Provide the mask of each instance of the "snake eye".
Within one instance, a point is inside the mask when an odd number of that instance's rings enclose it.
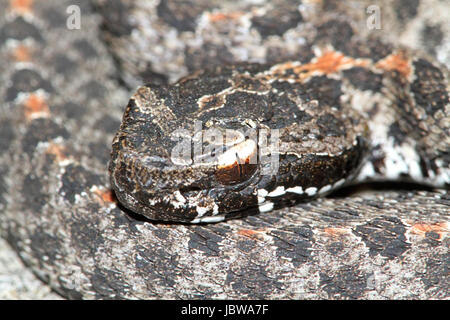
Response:
[[[217,180],[224,185],[229,185],[239,183],[244,181],[251,177],[257,168],[257,145],[254,141],[249,139],[233,146],[218,157],[218,163],[215,175]]]

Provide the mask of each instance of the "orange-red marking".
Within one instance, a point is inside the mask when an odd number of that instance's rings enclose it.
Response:
[[[349,234],[350,232],[350,230],[340,227],[327,227],[322,230],[329,236],[334,237],[341,237]]]
[[[103,203],[114,203],[116,202],[116,198],[112,190],[111,189],[107,189],[105,190],[96,188],[93,192],[98,196]]]
[[[25,45],[21,45],[23,44],[19,45],[15,48],[14,49],[12,53],[13,59],[17,62],[27,62],[31,60],[31,53],[29,48]]]
[[[436,233],[436,234],[440,237],[435,240],[442,241],[443,239],[449,231],[448,224],[447,222],[443,222],[431,224],[420,222],[421,223],[416,223],[410,227],[410,233],[413,234],[418,235],[426,238],[426,234],[430,232]]]
[[[238,232],[239,235],[247,237],[252,239],[259,240],[263,240],[264,236],[263,235],[263,231],[247,229],[240,229]]]
[[[403,51],[399,51],[399,52],[392,54],[388,56],[384,59],[379,61],[376,65],[376,67],[384,70],[393,71],[397,71],[403,76],[407,78],[410,76],[411,72],[411,68],[410,63]]]
[[[209,20],[213,23],[225,20],[233,20],[237,19],[243,15],[243,13],[241,12],[236,12],[224,13],[218,12],[220,13],[213,13],[209,14]]]
[[[50,111],[48,106],[43,96],[41,96],[33,93],[29,95],[29,97],[25,100],[24,104],[25,108],[25,117],[29,120],[39,117],[45,117],[50,115]]]
[[[33,0],[10,0],[9,7],[10,5],[10,10],[16,13],[21,15],[26,14],[31,14],[33,10],[32,8],[33,4]]]
[[[60,162],[61,162],[68,159],[67,155],[65,153],[65,147],[61,145],[55,143],[51,143],[47,149],[47,153],[50,154],[55,155],[57,161]]]
[[[336,73],[341,70],[357,66],[364,66],[368,65],[368,61],[360,59],[358,60],[345,56],[341,53],[334,51],[327,51],[321,56],[313,60],[313,62],[297,66],[291,62],[285,63],[278,65],[272,70],[275,75],[279,75],[283,80],[283,76],[290,79],[290,75],[284,76],[284,71],[291,69],[296,76],[296,79],[301,81],[310,77],[315,73],[328,74]]]

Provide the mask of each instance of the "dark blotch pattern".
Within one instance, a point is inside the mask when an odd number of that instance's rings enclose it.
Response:
[[[107,133],[113,133],[119,129],[120,123],[117,119],[109,115],[106,115],[102,117],[96,122],[95,127],[100,129]]]
[[[103,85],[98,82],[93,80],[80,87],[79,92],[85,95],[87,100],[94,100],[104,96],[107,94],[107,90]]]
[[[0,121],[0,148],[1,152],[6,152],[9,148],[11,143],[15,136],[13,124],[9,121]]]
[[[363,42],[358,38],[354,37],[355,33],[349,22],[336,19],[332,19],[317,27],[317,32],[316,41],[319,42],[331,43],[336,50],[341,52],[345,55],[357,58],[368,58],[377,61],[392,53],[393,48],[391,44],[385,43],[375,36],[369,35],[369,39]]]
[[[278,94],[274,94],[270,96],[271,103],[273,107],[273,115],[270,120],[266,124],[272,129],[279,129],[284,128],[293,123],[303,123],[311,120],[312,118],[309,114],[299,109],[296,103],[289,98],[287,94],[284,94],[280,96]]]
[[[99,163],[108,163],[110,156],[110,145],[103,142],[91,142],[93,143],[89,143],[89,148],[91,152],[92,156],[98,159]]]
[[[407,136],[407,135],[401,128],[398,123],[399,122],[394,122],[389,128],[388,133],[390,137],[391,135],[394,139],[394,143],[397,145],[398,145],[402,144],[405,140]]]
[[[348,22],[344,21],[336,20],[331,20],[317,27],[317,41],[323,41],[330,42],[336,50],[340,51],[344,53],[348,53],[347,47],[351,42],[354,32],[351,26]]]
[[[47,263],[52,264],[57,262],[57,256],[61,254],[61,246],[58,237],[51,233],[53,232],[42,227],[43,226],[38,226],[30,236],[31,244],[30,243],[31,251],[36,259],[40,261],[41,266]],[[47,261],[41,258],[44,256],[48,257]]]
[[[355,87],[361,90],[369,90],[375,92],[379,92],[382,85],[382,75],[376,74],[371,71],[361,67],[355,67],[350,69],[343,71],[344,77]]]
[[[53,68],[55,69],[56,73],[62,75],[66,78],[74,77],[73,76],[76,69],[77,65],[74,61],[67,57],[63,55],[59,55],[61,56],[55,56],[52,62],[53,64]]]
[[[168,78],[166,75],[153,71],[153,69],[151,65],[147,65],[147,66],[144,70],[139,73],[140,78],[142,79],[142,83],[149,83],[157,85],[161,85],[169,83],[168,82]]]
[[[157,8],[157,12],[158,16],[168,24],[175,28],[180,32],[190,31],[194,31],[196,26],[196,20],[199,15],[207,9],[213,10],[214,6],[213,7],[214,1],[207,1],[203,0],[199,1],[185,0],[164,0],[159,3]]]
[[[70,224],[71,236],[71,243],[73,247],[78,247],[82,246],[83,250],[88,250],[90,254],[94,256],[98,247],[102,246],[105,240],[104,239],[96,224],[97,220],[96,217],[86,217],[82,215],[74,215],[74,221]],[[89,205],[90,212],[97,212],[100,210],[100,206],[96,202]]]
[[[356,299],[362,296],[367,287],[368,280],[366,275],[362,271],[358,270],[353,267],[349,266],[349,267],[341,269],[336,272],[332,274],[322,273],[320,275],[320,284],[323,290],[329,294],[328,298],[333,298]]]
[[[219,66],[229,64],[233,62],[234,60],[233,56],[227,47],[222,45],[206,42],[203,46],[199,48],[195,48],[187,46],[185,50],[185,62],[186,66],[190,72],[203,68],[206,66]]]
[[[22,188],[22,192],[24,196],[23,202],[26,209],[34,212],[39,213],[48,201],[48,195],[43,191],[44,187],[40,179],[33,175],[30,174],[25,177],[24,182]]]
[[[221,236],[213,232],[207,228],[198,227],[195,233],[191,233],[191,235],[188,244],[189,248],[199,250],[203,252],[208,256],[218,256],[220,252],[219,244],[223,239]]]
[[[298,52],[291,54],[285,50],[282,46],[269,46],[267,49],[266,58],[268,63],[278,63],[286,61],[299,61],[302,63],[306,63],[310,61],[314,58],[314,54],[310,45],[305,45],[300,48]]]
[[[94,58],[98,56],[98,54],[96,50],[90,43],[83,39],[79,40],[77,40],[73,42],[73,46],[75,50],[79,52],[85,59],[90,59]]]
[[[108,1],[108,5],[100,6],[98,7],[104,19],[102,21],[105,29],[109,32],[114,36],[124,36],[130,34],[134,27],[128,19],[127,13],[132,9],[130,2],[125,3],[124,1],[118,0],[111,0],[113,1]]]
[[[31,38],[38,42],[42,42],[43,40],[40,30],[34,25],[25,21],[22,17],[18,17],[18,18],[11,22],[3,26],[0,31],[0,43],[3,44],[6,40],[10,39],[23,40],[27,38]]]
[[[357,226],[353,231],[355,235],[362,238],[369,250],[370,255],[374,255],[379,254],[389,259],[399,258],[405,252],[412,246],[406,241],[406,228],[398,218],[382,216],[384,217],[377,218],[363,225]]]
[[[3,205],[6,204],[6,200],[4,196],[8,190],[8,187],[5,180],[5,177],[7,173],[7,168],[5,167],[0,167],[0,205]],[[0,206],[1,209],[2,206]]]
[[[302,85],[303,92],[300,95],[304,101],[319,100],[319,106],[327,106],[334,107],[338,109],[340,108],[340,97],[342,94],[341,86],[342,82],[338,80],[328,78],[325,76],[317,76]]]
[[[341,136],[345,135],[345,127],[343,122],[331,114],[325,114],[321,116],[317,119],[317,123],[321,129],[321,133],[326,136]]]
[[[95,268],[94,272],[90,278],[92,285],[96,287],[96,299],[123,299],[127,296],[127,292],[131,290],[131,286],[123,281],[120,273],[113,270],[109,270],[104,268]]]
[[[27,131],[22,141],[23,145],[23,149],[27,155],[31,155],[35,151],[36,147],[39,142],[46,142],[58,137],[67,138],[70,136],[66,129],[61,127],[50,119],[36,119],[28,126]]]
[[[250,260],[247,265],[242,265],[237,268],[233,268],[228,271],[225,282],[225,285],[230,285],[242,298],[247,297],[251,297],[255,299],[262,299],[277,291],[281,292],[283,289],[283,283],[271,276],[269,270],[266,269],[264,265],[253,264]]]
[[[67,19],[68,15],[64,11],[58,10],[54,8],[46,8],[42,13],[46,23],[47,23],[53,28],[57,28],[66,27]]]
[[[409,20],[413,18],[417,15],[419,3],[419,0],[399,0],[394,3],[396,9],[395,12],[397,16],[400,21],[405,22],[405,20]]]
[[[144,247],[139,245],[135,247],[135,265],[138,273],[146,273],[144,277],[150,281],[158,282],[160,286],[167,287],[174,287],[176,283],[175,283],[174,279],[176,279],[179,264],[177,255],[172,253],[163,246],[155,244],[154,246],[148,246]],[[185,270],[187,278],[191,275],[189,270]],[[164,240],[168,238],[169,234],[166,234]]]
[[[7,89],[6,98],[7,101],[12,101],[16,98],[19,93],[24,92],[33,92],[39,89],[42,89],[48,92],[53,92],[53,89],[49,81],[43,79],[39,73],[33,70],[27,69],[23,69],[16,72],[12,77],[11,81],[12,85]]]
[[[378,61],[384,58],[393,52],[394,46],[388,42],[384,42],[380,39],[376,37],[369,37],[369,39],[363,43],[357,39],[352,43],[347,43],[346,53],[353,57],[362,58],[366,58],[370,59],[374,61]]]
[[[63,194],[65,199],[69,201],[73,205],[75,201],[75,196],[83,191],[87,191],[91,186],[96,185],[102,185],[104,182],[102,178],[98,175],[91,172],[87,170],[83,167],[79,165],[70,164],[66,168],[65,172],[62,177],[62,186],[59,192]]]
[[[426,261],[426,270],[424,273],[420,273],[419,275],[426,288],[435,287],[442,288],[442,293],[445,297],[445,292],[449,293],[450,286],[449,282],[450,262],[450,252],[441,254],[437,254]],[[447,243],[447,245],[443,244],[444,246],[449,247],[450,243]],[[447,242],[449,240],[444,240]]]
[[[286,8],[282,7],[275,6],[273,10],[268,11],[265,15],[261,16],[255,16],[252,20],[252,26],[257,29],[260,34],[264,37],[267,37],[271,35],[277,35],[281,36],[288,30],[297,26],[302,20],[301,14],[297,10],[293,10],[293,8],[287,7]]]
[[[50,109],[52,114],[61,114],[71,120],[75,120],[80,121],[84,118],[83,117],[87,111],[85,105],[72,102],[71,103],[70,101],[63,104],[54,106],[50,105]]]
[[[307,226],[294,226],[288,228],[277,230],[271,233],[274,237],[274,243],[277,248],[277,256],[281,257],[288,258],[295,267],[297,267],[308,261],[311,255],[311,248],[314,241],[313,238],[313,234],[311,228]]]
[[[436,53],[436,47],[440,45],[442,42],[444,38],[444,34],[441,29],[438,25],[434,26],[430,25],[426,25],[423,29],[422,34],[422,40],[424,44],[424,47],[430,54],[435,55]]]
[[[424,59],[419,59],[413,63],[415,70],[415,74],[416,78],[411,85],[411,90],[413,93],[417,104],[425,109],[430,116],[433,116],[436,111],[440,110],[444,110],[445,105],[449,103],[449,98],[444,77],[441,71],[436,67]]]

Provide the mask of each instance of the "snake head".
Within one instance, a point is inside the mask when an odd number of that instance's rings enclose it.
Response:
[[[147,85],[138,88],[125,110],[121,126],[114,139],[109,168],[112,186],[120,202],[126,207],[153,220],[185,222],[214,222],[256,211],[266,211],[283,205],[313,198],[340,186],[356,172],[365,154],[367,129],[363,119],[351,111],[345,112],[327,103],[327,99],[319,100],[305,98],[306,84],[277,79],[266,66],[252,64],[245,66],[230,66],[201,71],[174,84],[161,86]]]

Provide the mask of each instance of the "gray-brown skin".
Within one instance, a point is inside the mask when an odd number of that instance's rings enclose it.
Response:
[[[15,249],[27,265],[42,279],[63,296],[70,298],[277,298],[292,299],[307,298],[360,299],[374,298],[445,299],[449,297],[448,266],[449,260],[448,217],[449,199],[446,191],[410,189],[383,190],[357,194],[344,194],[270,212],[210,225],[189,225],[152,223],[120,208],[109,189],[107,163],[110,157],[110,145],[131,92],[119,86],[113,78],[120,73],[139,79],[141,65],[118,71],[100,39],[100,17],[93,14],[87,2],[67,1],[36,1],[25,19],[5,1],[0,1],[0,11],[9,13],[0,17],[0,59],[3,68],[0,77],[0,147],[0,222],[1,234]],[[174,56],[182,46],[166,48],[157,70],[151,69],[145,74],[162,81],[194,65],[218,61],[223,57],[233,59],[233,51],[225,48],[230,42],[217,38],[225,46],[219,50],[207,41],[183,50],[187,57],[167,63],[165,58]],[[116,39],[107,37],[116,53],[127,52],[129,57],[158,57],[140,54],[138,49],[150,52],[145,46],[133,46],[131,19],[127,18],[134,6],[124,6],[117,11],[120,23],[105,15],[115,26]],[[388,3],[379,3],[384,12],[400,12],[403,20],[421,19],[447,35],[448,24],[439,23],[440,13],[446,13],[443,2],[416,4],[411,11],[406,9],[411,1],[406,1],[399,11],[391,10]],[[251,48],[264,48],[287,61],[292,43],[284,33],[305,30],[295,27],[294,19],[285,19],[287,28],[278,28],[279,35],[255,36],[263,42]],[[178,27],[182,11],[174,15],[177,6],[162,7],[157,2],[145,21],[155,23],[154,31],[163,39]],[[316,36],[310,21],[318,21],[317,16],[302,14],[301,26],[306,28],[305,42],[301,55],[307,63],[312,57],[308,47]],[[72,4],[81,5],[83,21],[81,30],[68,30],[65,25],[66,7]],[[358,14],[365,17],[365,10],[346,18],[338,5],[328,1],[323,4],[333,11],[333,15],[347,22],[357,21]],[[354,49],[342,28],[326,28],[342,36],[335,44],[348,44],[339,50]],[[256,26],[250,28],[259,34],[276,16],[266,20],[260,11]],[[193,34],[181,31],[173,40],[179,45]],[[376,82],[356,81],[357,88],[377,88]],[[286,1],[276,7],[288,13],[292,2]],[[430,52],[439,52],[443,44],[441,40]],[[426,96],[426,86],[418,85],[417,90]],[[15,50],[17,45],[25,45],[29,50]],[[158,52],[159,42],[148,44]],[[399,137],[405,137],[400,126],[392,132],[400,132]],[[225,20],[228,27],[234,30],[232,21]],[[251,12],[249,5],[241,1],[246,11]],[[377,48],[378,44],[368,42],[368,47]],[[206,29],[216,38],[215,29]],[[233,33],[221,32],[225,39]],[[421,47],[420,40],[410,45]],[[133,66],[128,60],[120,65]],[[435,67],[444,74],[444,67]],[[27,93],[36,93],[32,100]],[[207,31],[199,34],[206,39]]]

